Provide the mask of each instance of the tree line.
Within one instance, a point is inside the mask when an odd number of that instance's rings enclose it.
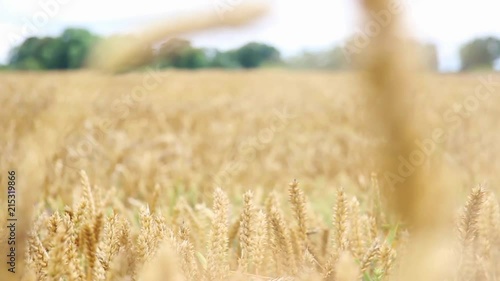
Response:
[[[194,47],[188,40],[174,38],[155,46],[149,46],[152,58],[151,66],[158,68],[182,68],[187,69],[210,68],[254,68],[266,65],[278,65],[282,64],[280,52],[272,46],[262,43],[252,42],[233,50],[223,51],[212,49]],[[10,51],[8,62],[3,68],[17,70],[53,70],[76,69],[85,67],[86,60],[93,48],[102,38],[84,29],[68,28],[59,37],[32,37],[28,38]],[[133,36],[117,35],[115,39],[121,40],[126,45],[128,40],[134,40]]]
[[[243,68],[253,68],[270,66],[281,67],[323,69],[341,70],[353,68],[355,61],[345,53],[349,45],[349,40],[342,46],[338,46],[322,51],[305,51],[292,57],[284,59],[277,48],[267,44],[255,42],[251,42],[235,49],[223,51],[216,49],[194,47],[188,40],[173,38],[155,46],[149,46],[152,58],[151,62],[148,66],[159,68],[176,68],[189,69],[212,68],[234,69]],[[55,70],[76,69],[85,67],[85,62],[91,51],[101,38],[85,29],[75,28],[68,28],[58,37],[29,37],[10,51],[7,65],[0,66],[1,69],[24,70]],[[500,40],[493,37],[477,38],[465,43],[460,49],[461,71],[467,71],[482,69],[492,69],[500,57]],[[420,44],[419,49],[422,53],[426,61],[427,67],[438,70],[438,59],[436,46],[432,44]],[[121,36],[125,45],[133,37]]]

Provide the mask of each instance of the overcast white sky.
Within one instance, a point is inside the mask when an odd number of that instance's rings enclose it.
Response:
[[[69,26],[85,27],[96,33],[103,35],[125,31],[157,20],[201,10],[216,13],[216,6],[227,4],[231,5],[250,0],[79,0],[0,0],[0,62],[5,62],[12,45],[29,36],[57,35],[65,28]],[[236,47],[249,41],[261,41],[275,45],[286,55],[291,55],[305,49],[315,49],[327,47],[340,42],[355,31],[359,23],[356,0],[270,0],[271,14],[265,19],[252,26],[237,30],[226,30],[198,35],[191,38],[195,45],[211,47],[228,48]],[[438,44],[442,70],[452,70],[458,68],[457,50],[460,44],[472,38],[485,35],[495,35],[500,37],[500,0],[400,0],[406,2],[408,21],[414,34],[420,39]],[[49,21],[44,21],[45,16]]]

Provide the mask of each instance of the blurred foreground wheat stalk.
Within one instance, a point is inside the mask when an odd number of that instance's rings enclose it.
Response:
[[[399,14],[392,14],[389,21],[372,40],[366,51],[366,63],[367,79],[370,86],[366,88],[371,94],[375,123],[390,141],[384,150],[380,160],[381,168],[384,174],[398,170],[400,156],[408,156],[419,149],[416,144],[416,140],[423,138],[422,132],[418,131],[419,126],[409,113],[415,97],[407,96],[413,87],[412,84],[417,83],[416,72],[419,66],[411,59],[416,56],[403,42],[404,31]],[[385,195],[392,210],[411,227],[413,235],[412,241],[409,251],[409,260],[404,267],[404,275],[406,280],[442,280],[444,272],[451,266],[450,256],[445,253],[446,244],[449,240],[449,232],[448,223],[451,219],[451,198],[447,195],[452,194],[449,183],[443,180],[443,176],[439,169],[426,173],[425,169],[420,168],[416,170],[402,181],[388,182],[384,185]],[[394,2],[389,0],[362,0],[367,22],[371,21],[376,22],[379,11],[389,11]]]
[[[129,67],[139,66],[147,62],[152,59],[150,50],[153,45],[171,37],[227,26],[231,26],[236,27],[244,25],[264,15],[267,10],[266,6],[255,4],[244,3],[235,7],[223,18],[219,17],[215,12],[210,13],[200,14],[194,17],[187,17],[178,19],[174,21],[160,23],[145,29],[140,32],[139,37],[133,38],[125,41],[114,38],[101,42],[96,48],[89,60],[89,66],[108,71],[116,71],[125,69]]]

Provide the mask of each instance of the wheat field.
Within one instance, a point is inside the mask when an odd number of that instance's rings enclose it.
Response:
[[[266,11],[258,6],[233,14],[224,24],[212,15],[156,27],[144,33],[143,40],[120,49],[111,42],[102,45],[92,69],[72,72],[0,73],[0,164],[1,204],[0,220],[8,226],[0,228],[2,263],[1,280],[79,281],[250,280],[406,280],[500,280],[500,181],[497,175],[500,148],[497,143],[500,74],[488,73],[445,75],[425,72],[412,61],[416,57],[397,40],[400,26],[397,17],[381,29],[360,56],[360,71],[339,73],[272,69],[253,71],[158,71],[154,69],[122,74],[103,73],[146,61],[142,47],[168,35],[227,25],[241,25]],[[373,20],[377,12],[392,4],[387,0],[361,1],[366,21]]]
[[[412,228],[386,209],[382,189],[396,179],[406,181],[406,171],[382,171],[377,161],[381,148],[392,143],[380,131],[369,115],[370,104],[363,93],[367,85],[359,73],[296,72],[273,70],[231,72],[211,71],[190,72],[149,70],[141,73],[106,76],[92,72],[2,74],[0,155],[1,185],[7,186],[6,170],[16,170],[19,186],[30,186],[30,191],[18,195],[18,254],[25,266],[14,275],[23,280],[359,280],[406,280],[404,266],[406,249],[412,242]],[[500,76],[488,73],[473,75],[422,74],[416,78],[420,82],[405,95],[413,99],[409,114],[420,125],[423,139],[416,139],[422,146],[423,163],[413,161],[410,155],[401,155],[415,171],[445,167],[456,184],[448,197],[453,198],[454,220],[449,222],[452,243],[439,256],[441,280],[497,280],[500,276],[500,218],[497,169],[499,148],[496,144],[498,87]],[[443,139],[430,146],[428,140],[437,129],[445,131]],[[7,231],[2,227],[2,253],[6,252]],[[10,273],[3,269],[1,280],[15,280]],[[2,221],[6,221],[6,213],[2,209]],[[481,84],[481,95],[475,92]],[[435,147],[428,154],[425,148]]]

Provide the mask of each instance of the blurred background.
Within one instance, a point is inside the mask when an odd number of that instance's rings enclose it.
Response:
[[[362,37],[371,31],[359,28],[361,15],[357,13],[356,1],[345,0],[335,1],[322,1],[318,0],[300,1],[273,0],[268,2],[272,8],[269,16],[253,25],[237,30],[225,29],[179,38],[168,38],[152,51],[158,53],[153,64],[157,68],[234,68],[277,67],[330,69],[335,70],[352,68],[345,46],[354,38]],[[74,69],[84,66],[86,57],[93,44],[100,39],[112,36],[122,36],[138,27],[191,14],[197,11],[213,12],[223,20],[226,14],[245,0],[214,0],[156,1],[152,0],[128,1],[27,0],[23,1],[0,0],[0,33],[3,39],[0,43],[0,63],[2,69],[42,70],[47,69]],[[400,11],[406,15],[409,29],[419,41],[429,67],[438,71],[447,72],[493,69],[500,70],[500,18],[497,14],[500,4],[490,0],[464,1],[443,0],[438,2],[429,0],[414,1],[404,0]],[[380,21],[373,26],[382,25],[388,14],[380,16]],[[168,47],[169,52],[157,52]]]

